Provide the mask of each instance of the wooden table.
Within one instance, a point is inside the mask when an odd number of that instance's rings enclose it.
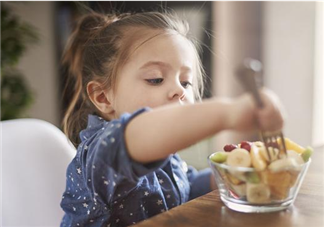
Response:
[[[136,227],[156,227],[160,226],[167,227],[188,227],[192,226],[197,227],[208,227],[212,226],[227,227],[240,227],[244,226],[251,227],[265,227],[269,226],[278,227],[324,227],[324,209],[323,164],[324,145],[315,149],[312,158],[312,162],[296,199],[293,205],[286,210],[269,213],[241,213],[228,209],[221,200],[219,196],[218,190],[213,191],[205,195],[195,199],[175,208],[137,224]]]

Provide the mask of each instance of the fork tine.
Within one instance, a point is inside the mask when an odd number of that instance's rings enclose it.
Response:
[[[285,143],[285,140],[282,132],[280,132],[280,136],[281,142],[283,149],[284,152],[287,157],[287,151]]]
[[[272,161],[269,147],[272,147],[273,149],[277,149],[282,152],[287,156],[287,154],[285,142],[283,134],[281,131],[277,131],[279,132],[261,132],[261,136],[263,141],[266,148],[267,154],[269,158],[270,162]],[[281,140],[280,142],[279,144],[279,140]]]

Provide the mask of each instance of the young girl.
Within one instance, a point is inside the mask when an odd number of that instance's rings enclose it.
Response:
[[[67,169],[67,184],[61,204],[65,214],[60,226],[128,226],[173,208],[211,190],[211,173],[208,169],[199,172],[183,162],[176,152],[225,129],[240,130],[251,130],[257,127],[266,130],[276,130],[282,127],[283,121],[277,98],[267,90],[261,91],[265,105],[261,111],[257,109],[251,96],[247,94],[232,100],[213,98],[200,103],[200,95],[202,91],[203,71],[194,42],[188,38],[188,25],[174,16],[155,12],[146,13],[111,16],[96,14],[90,14],[83,17],[71,37],[64,56],[64,61],[68,66],[75,93],[64,119],[64,129],[69,138],[77,148],[77,154]]]

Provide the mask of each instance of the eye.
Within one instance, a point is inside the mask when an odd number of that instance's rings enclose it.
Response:
[[[182,83],[181,81],[181,85],[185,88],[189,88],[187,87],[191,86],[193,85],[191,83],[187,81],[183,81]]]
[[[154,85],[158,85],[162,83],[164,79],[162,78],[157,78],[155,79],[146,79],[146,81],[150,84]]]

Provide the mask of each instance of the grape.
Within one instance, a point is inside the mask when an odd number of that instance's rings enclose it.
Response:
[[[241,148],[246,150],[250,152],[251,148],[251,143],[247,141],[243,141],[243,143],[242,141],[240,146]]]
[[[225,150],[223,151],[230,152],[235,149],[239,147],[238,146],[234,144],[228,144],[226,145],[225,145],[223,149]]]

